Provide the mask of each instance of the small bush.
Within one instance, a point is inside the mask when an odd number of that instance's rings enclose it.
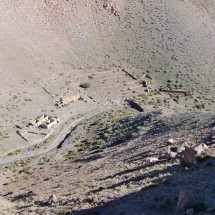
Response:
[[[201,104],[196,104],[195,107],[200,110],[205,109],[205,104],[203,103]]]
[[[90,88],[91,84],[90,86],[90,83],[84,82],[86,83],[82,83],[78,86],[85,89]]]
[[[28,167],[24,167],[20,172],[21,173],[28,174],[32,174],[32,171],[30,166],[26,166]]]
[[[137,96],[142,98],[146,100],[149,98],[144,94],[138,94]]]
[[[72,150],[70,151],[68,151],[67,154],[64,155],[64,157],[68,159],[72,159],[76,154],[76,152]]]

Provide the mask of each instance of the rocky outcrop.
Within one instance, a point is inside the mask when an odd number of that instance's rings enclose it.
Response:
[[[181,153],[180,158],[180,159],[182,166],[190,166],[197,163],[197,152],[193,149],[195,148],[189,147],[186,146],[184,151]]]
[[[120,17],[120,12],[121,14],[120,10],[121,12],[119,5],[113,1],[105,0],[104,0],[103,7],[105,9],[110,12],[115,16]]]
[[[167,152],[167,156],[169,159],[178,158],[183,166],[186,167],[188,167],[197,163],[198,162],[203,160],[209,157],[212,157],[213,155],[213,154],[207,145],[203,143],[192,146],[188,145],[185,141],[185,143],[180,146],[181,147],[175,146],[168,146]],[[168,144],[173,143],[173,141],[169,141],[168,139]]]

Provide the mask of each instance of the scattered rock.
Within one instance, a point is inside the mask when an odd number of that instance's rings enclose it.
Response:
[[[55,204],[57,202],[57,198],[54,194],[50,196],[48,200],[48,203],[51,205]]]
[[[194,149],[197,153],[197,155],[200,155],[208,149],[208,146],[206,144],[202,143],[203,144],[199,144],[195,146],[194,145]]]
[[[156,162],[160,160],[159,159],[155,157],[150,157],[149,156],[148,161],[152,163],[152,162]]]
[[[177,147],[168,147],[168,149],[167,153],[168,157],[173,159],[174,158],[177,156]]]
[[[201,161],[205,160],[205,159],[213,156],[213,154],[209,149],[207,145],[203,143],[195,145],[194,147],[190,146],[185,142],[185,143],[180,146],[181,147],[173,146],[168,146],[167,154],[168,158],[170,158],[172,159],[177,157],[177,155],[180,159],[181,163],[184,167],[188,167]],[[171,139],[167,141],[170,143],[171,141],[172,143],[174,142],[173,139]]]
[[[174,140],[172,138],[168,140],[168,143],[173,144],[174,142]]]
[[[189,192],[185,191],[181,191],[179,195],[179,199],[177,205],[176,213],[179,214],[184,213],[186,211],[187,213],[186,209],[191,209],[195,206],[196,202],[194,195]],[[187,212],[191,213],[192,212],[191,210]]]

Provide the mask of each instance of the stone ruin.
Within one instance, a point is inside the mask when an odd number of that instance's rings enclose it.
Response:
[[[159,90],[161,92],[173,93],[177,93],[184,94],[186,96],[192,96],[193,94],[193,90],[189,89],[175,88],[166,88],[166,89],[161,86]]]
[[[83,98],[79,95],[73,95],[75,96],[64,97],[60,98],[56,103],[56,106],[63,106],[71,102],[74,102],[78,100],[81,100]]]
[[[55,125],[55,124],[59,123],[60,120],[59,117],[49,117],[49,119],[42,124],[41,125],[40,127],[45,129],[49,129]]]
[[[55,117],[49,116],[45,114],[44,114],[40,116],[30,122],[27,126],[30,127],[28,126],[33,126],[37,128],[41,127],[42,128],[49,129],[55,125],[55,124],[59,123],[60,120],[59,117]]]

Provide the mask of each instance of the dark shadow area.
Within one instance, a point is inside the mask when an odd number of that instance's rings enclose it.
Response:
[[[141,112],[145,111],[143,109],[138,103],[131,100],[125,100],[131,108],[133,108],[140,112]]]
[[[140,153],[130,157],[130,158],[125,159],[124,161],[127,162],[133,162],[138,160],[142,160],[141,159],[148,156],[151,151],[152,150],[148,150],[144,152],[142,152]]]
[[[157,118],[158,117],[160,113],[158,112],[151,112],[153,113],[141,114],[140,114],[135,117],[129,117],[122,119],[118,120],[113,127],[113,132],[107,140],[102,136],[100,137],[105,141],[108,143],[104,146],[107,147],[113,147],[120,144],[124,143],[129,140],[134,138],[133,135],[134,134],[138,133],[138,127],[147,127],[151,125],[156,122]]]
[[[162,174],[167,170],[163,171],[165,170],[157,171],[159,170],[153,170],[148,173],[140,175],[141,176],[134,177],[130,179],[122,181],[116,184],[114,184],[104,188],[102,189],[116,189],[116,188],[125,184],[130,184],[128,183],[140,181],[147,178],[153,178],[157,175]],[[145,165],[147,166],[142,166],[132,169],[124,171],[123,171],[112,176],[111,176],[112,178],[118,176],[124,175],[131,172],[139,170],[143,168],[149,167],[154,165]],[[93,190],[89,193],[96,193],[102,190],[100,189],[95,189],[97,190]],[[172,174],[174,170],[174,168],[172,168],[171,172],[169,169],[169,173]],[[106,178],[102,179],[104,180],[110,178],[108,177]],[[152,181],[154,182],[156,183],[156,181]],[[160,161],[159,163],[161,163]],[[158,185],[154,185],[156,186]]]
[[[136,168],[128,169],[123,171],[107,177],[100,179],[101,180],[105,180],[111,178],[113,178],[117,176],[125,175],[125,174],[140,170],[146,168],[154,166],[156,163],[160,163],[159,164],[167,162],[165,161],[167,160],[162,160],[164,161],[161,161],[153,163],[148,163],[140,166],[134,167]]]
[[[103,157],[104,156],[98,153],[93,155],[92,155],[82,158],[75,159],[75,162],[82,162],[86,163],[89,162],[94,161]]]
[[[180,132],[186,131],[196,131],[200,132],[205,129],[208,128],[212,128],[214,123],[214,115],[212,115],[208,114],[207,118],[203,120],[201,119],[202,117],[200,112],[198,113],[199,112],[195,113],[183,113],[175,114],[174,117],[171,115],[164,118],[163,119],[161,118],[153,123],[153,124],[145,134],[146,135],[152,136],[156,134],[158,137],[173,131],[179,131],[180,129]],[[205,138],[202,140],[207,142],[211,136],[211,132],[208,132]],[[213,121],[212,122],[212,123],[209,122]]]
[[[117,190],[117,187],[134,182],[140,182],[146,178],[152,178],[151,183],[140,189],[141,190],[107,202],[102,201],[94,208],[71,212],[67,214],[80,215],[150,215],[171,215],[175,214],[176,207],[180,191],[184,190],[192,192],[195,196],[198,204],[205,204],[208,208],[214,204],[215,195],[213,191],[209,192],[210,189],[215,189],[215,185],[209,189],[210,184],[215,183],[214,175],[213,173],[209,174],[211,166],[215,167],[215,158],[211,158],[202,163],[196,165],[187,170],[178,165],[174,165],[162,170],[149,171],[151,172],[112,185],[107,187],[100,188],[92,191],[95,195],[99,195],[99,193],[109,189],[113,190]],[[196,214],[204,215],[208,215],[213,213],[207,213],[201,208],[197,208]],[[126,170],[117,174],[126,174]],[[165,177],[159,178],[158,176],[163,174]],[[201,186],[196,186],[201,184]]]
[[[71,129],[69,133],[67,133],[62,141],[58,144],[57,149],[60,149],[66,140],[67,140],[74,130],[77,130],[75,129],[79,126],[77,125],[75,126]]]
[[[14,192],[9,192],[3,195],[2,196],[2,197],[6,197],[12,195],[13,193]]]
[[[10,197],[12,201],[23,200],[29,199],[34,197],[36,194],[31,191],[28,192],[20,195]]]

